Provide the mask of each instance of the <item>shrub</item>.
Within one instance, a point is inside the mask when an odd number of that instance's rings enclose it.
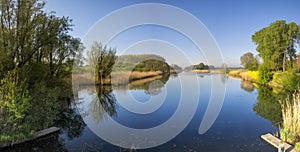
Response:
[[[258,77],[258,82],[261,84],[266,84],[270,82],[273,78],[273,74],[271,70],[272,69],[269,69],[266,65],[262,64],[259,68]]]
[[[31,106],[30,101],[31,98],[28,92],[27,87],[26,80],[19,78],[19,73],[16,69],[7,73],[1,81],[0,86],[0,113],[1,117],[0,122],[0,142],[5,142],[18,140],[30,137],[30,129],[27,123],[26,124],[27,115]]]
[[[259,77],[259,71],[247,71],[247,74],[251,76],[253,80],[258,81]]]
[[[286,71],[288,72],[284,72],[278,73],[278,72],[274,74],[273,79],[272,81],[277,84],[283,87],[285,88],[283,89],[291,90],[289,91],[296,90],[300,85],[300,77],[298,76],[297,75],[294,71]]]
[[[300,142],[297,142],[295,145],[295,149],[298,151],[300,151]]]

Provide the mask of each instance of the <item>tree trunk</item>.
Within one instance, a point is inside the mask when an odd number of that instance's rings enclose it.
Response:
[[[286,69],[286,55],[287,51],[286,49],[284,53],[283,64],[283,71],[287,70]]]

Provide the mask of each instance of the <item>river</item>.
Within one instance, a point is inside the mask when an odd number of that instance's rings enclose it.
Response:
[[[251,83],[241,81],[241,80],[221,75],[182,73],[178,75],[173,75],[166,77],[160,77],[155,80],[144,81],[132,83],[128,86],[103,86],[105,87],[84,86],[80,87],[78,91],[77,101],[70,104],[70,108],[61,114],[57,122],[57,126],[61,128],[61,132],[33,142],[19,145],[6,150],[11,151],[27,150],[30,151],[49,151],[51,149],[55,151],[105,151],[109,152],[114,151],[192,151],[234,152],[245,151],[275,151],[275,149],[263,141],[260,136],[266,133],[273,133],[278,131],[278,125],[281,121],[280,112],[280,107],[271,89],[266,87],[255,88]],[[119,147],[109,143],[107,137],[97,137],[104,134],[99,133],[99,128],[105,130],[108,135],[114,136],[118,136],[118,132],[114,130],[112,121],[123,126],[140,130],[159,126],[174,117],[176,110],[182,104],[192,104],[195,96],[199,96],[195,109],[195,113],[191,116],[191,121],[187,123],[183,130],[177,134],[171,139],[154,147],[146,149],[128,149]],[[216,86],[225,87],[224,100],[221,111],[213,124],[205,134],[199,134],[199,126],[202,121],[211,97],[220,95],[213,92],[212,81]],[[125,103],[130,99],[135,100],[142,105],[152,102],[157,102],[158,106],[152,113],[153,107],[144,110],[145,114],[139,114],[137,108],[135,112],[129,110]],[[193,84],[199,87],[199,90],[182,84]],[[184,109],[183,113],[190,113],[194,110],[188,109]],[[188,93],[185,98],[181,98],[183,93]],[[179,123],[174,126],[182,126]],[[166,129],[172,130],[172,126]],[[164,136],[163,132],[160,136]],[[124,145],[128,141],[124,141]]]

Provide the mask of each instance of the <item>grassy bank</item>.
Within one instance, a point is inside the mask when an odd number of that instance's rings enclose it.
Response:
[[[300,76],[294,72],[293,71],[289,71],[283,72],[278,71],[276,72],[272,72],[272,79],[271,81],[267,83],[267,85],[273,88],[289,90],[290,91],[292,91],[298,88],[300,84]],[[260,83],[259,76],[259,71],[255,71],[237,70],[233,70],[228,73],[228,74],[233,77],[237,77],[240,78],[245,81],[249,81],[253,83]]]
[[[163,72],[159,71],[150,71],[146,72],[134,71],[133,72],[129,71],[113,71],[111,75],[111,79],[110,77],[103,80],[103,84],[106,85],[112,84],[113,85],[119,85],[126,84],[133,81],[149,78],[158,76],[163,75]],[[82,85],[89,85],[94,83],[96,84],[100,84],[100,83],[95,77],[92,73],[86,72],[87,73],[78,74],[74,74],[73,76],[73,80],[78,83]]]
[[[286,99],[286,101],[280,101],[282,108],[282,112],[283,122],[281,132],[280,130],[281,137],[283,140],[294,145],[297,150],[300,151],[300,89],[298,89],[298,91],[293,94],[293,96],[292,100]]]
[[[258,71],[254,71],[238,70],[231,70],[228,74],[229,76],[241,78],[242,80],[251,82],[256,83],[258,83]]]

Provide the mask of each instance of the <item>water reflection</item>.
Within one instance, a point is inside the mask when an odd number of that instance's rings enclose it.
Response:
[[[94,122],[98,124],[108,116],[112,117],[117,115],[116,108],[116,100],[114,94],[112,93],[112,89],[111,85],[106,86],[98,85],[96,87],[96,91],[97,96],[89,103],[88,114],[93,117]]]
[[[222,83],[225,84],[227,83],[228,79],[228,75],[226,74],[221,74],[219,75]]]
[[[254,91],[254,87],[252,82],[243,80],[241,82],[241,88],[246,91],[249,92],[253,92]]]
[[[277,93],[274,90],[274,89],[267,86],[259,86],[258,90],[258,94],[257,98],[258,102],[254,105],[253,109],[256,113],[262,117],[267,119],[272,122],[273,125],[278,126],[282,123],[282,114],[281,107],[279,101],[280,100],[285,100],[285,98],[291,96],[291,92],[282,91]]]
[[[56,121],[56,126],[62,129],[60,130],[67,135],[68,139],[69,140],[73,140],[71,139],[77,138],[81,136],[83,131],[86,126],[81,116],[72,102],[69,106],[69,108],[65,110],[59,115],[57,120]]]

